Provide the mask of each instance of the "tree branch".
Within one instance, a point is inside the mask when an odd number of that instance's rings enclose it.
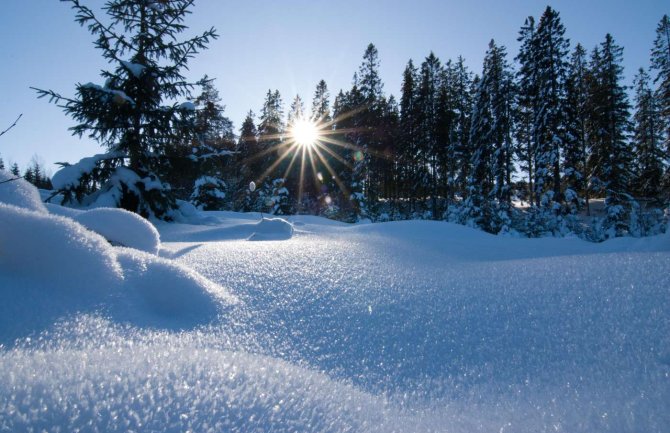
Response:
[[[18,121],[21,119],[22,115],[22,112],[13,123],[12,125],[11,125],[6,129],[1,132],[0,131],[0,136],[4,135],[6,133],[10,130],[17,125]]]

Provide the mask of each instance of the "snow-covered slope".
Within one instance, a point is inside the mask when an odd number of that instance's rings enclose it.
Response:
[[[190,219],[204,224],[159,224],[162,259],[139,251],[95,244],[99,255],[114,258],[118,270],[110,274],[113,295],[81,308],[69,298],[55,304],[39,302],[33,309],[52,308],[45,323],[35,329],[24,324],[13,332],[24,338],[31,330],[51,329],[30,340],[6,341],[0,357],[0,395],[0,427],[13,431],[41,430],[134,431],[417,432],[665,432],[670,430],[670,268],[670,236],[616,240],[594,245],[577,239],[520,239],[496,237],[459,226],[434,222],[405,222],[351,226],[312,217],[292,217],[288,222],[261,222],[260,216],[211,212]],[[3,264],[0,253],[0,280],[4,304],[18,309],[26,300],[16,293],[22,289],[51,300],[62,296],[50,273],[19,277]],[[238,302],[219,301],[214,319],[207,298],[224,286]],[[182,312],[192,326],[175,327],[170,319],[172,310]],[[273,241],[247,241],[256,232]],[[29,212],[5,206],[11,215]],[[200,312],[210,320],[196,320]],[[131,305],[132,315],[121,307]]]

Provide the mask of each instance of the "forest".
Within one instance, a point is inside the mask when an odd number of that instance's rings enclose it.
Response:
[[[441,61],[432,51],[419,65],[408,60],[398,98],[386,94],[379,72],[380,56],[374,44],[367,46],[351,87],[332,96],[325,81],[318,82],[310,103],[297,95],[285,101],[278,91],[269,90],[257,116],[251,110],[238,131],[227,117],[214,80],[207,76],[192,84],[182,76],[190,59],[219,36],[213,28],[190,40],[176,39],[187,27],[181,22],[192,2],[150,3],[119,1],[106,9],[108,24],[103,24],[90,8],[72,0],[77,21],[96,37],[95,45],[114,68],[103,72],[104,85],[79,84],[74,99],[50,90],[37,89],[38,95],[58,104],[77,122],[72,133],[95,139],[109,151],[63,167],[50,179],[62,203],[82,206],[115,205],[152,218],[171,220],[184,201],[204,210],[254,211],[280,215],[313,214],[348,222],[418,219],[445,220],[495,233],[535,236],[575,234],[594,241],[621,236],[641,236],[664,232],[670,195],[670,19],[665,14],[658,25],[648,68],[636,71],[633,89],[624,85],[623,49],[609,33],[598,46],[588,49],[568,39],[558,11],[548,6],[539,19],[529,16],[519,31],[520,51],[514,55],[491,39],[479,74],[469,70],[462,57]],[[292,131],[304,123],[314,130],[312,143],[300,143]]]

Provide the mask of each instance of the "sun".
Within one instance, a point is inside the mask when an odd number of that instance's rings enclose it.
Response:
[[[300,146],[310,148],[314,146],[319,138],[320,134],[317,125],[312,121],[305,119],[298,119],[291,128],[291,134],[294,141]]]

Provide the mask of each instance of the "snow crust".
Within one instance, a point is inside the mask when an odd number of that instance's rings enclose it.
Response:
[[[0,329],[4,346],[0,351],[0,426],[10,431],[46,431],[281,432],[666,432],[670,430],[670,273],[670,236],[614,239],[597,245],[574,238],[521,239],[488,235],[479,231],[442,222],[416,221],[352,226],[312,217],[261,220],[259,215],[193,211],[184,224],[159,224],[162,258],[135,249],[114,247],[73,220],[5,205],[0,224]],[[6,218],[19,225],[60,224],[95,246],[112,281],[90,287],[83,282],[68,295],[65,287],[79,280],[63,279],[15,257],[16,263],[30,269],[19,275],[5,260]],[[50,241],[64,257],[70,252],[64,241]],[[9,241],[31,240],[31,226]],[[247,242],[260,233],[281,242]]]

